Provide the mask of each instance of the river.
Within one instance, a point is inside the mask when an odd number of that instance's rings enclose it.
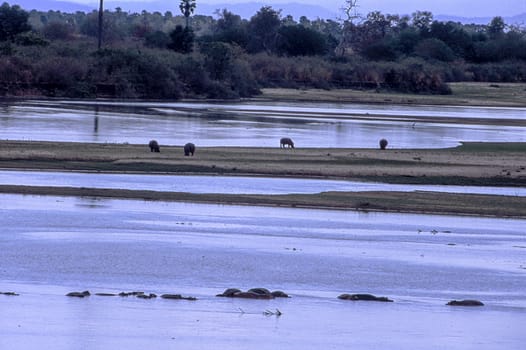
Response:
[[[0,291],[16,291],[20,296],[1,295],[0,349],[52,348],[56,350],[76,348],[103,349],[111,348],[200,349],[218,348],[239,349],[319,349],[378,348],[401,349],[473,349],[522,349],[526,340],[523,327],[526,310],[525,220],[382,213],[366,213],[284,208],[273,208],[21,195],[0,195],[0,257],[2,277]],[[197,297],[196,301],[91,296],[83,299],[65,297],[66,292],[86,290],[93,292],[114,292],[140,290],[149,293],[175,293]],[[229,287],[282,289],[292,298],[269,300],[255,300],[220,298],[214,296]],[[354,302],[336,299],[340,293],[371,293],[393,299],[394,303]],[[444,305],[451,299],[477,299],[486,303],[484,307],[456,308]],[[263,314],[280,310],[281,316]]]
[[[505,123],[511,121],[526,122],[526,108],[490,108],[411,106],[344,104],[285,103],[236,103],[222,104],[147,102],[30,100],[15,102],[1,102],[0,108],[1,139],[88,142],[130,143],[147,144],[150,139],[157,139],[161,145],[181,145],[190,141],[200,146],[247,146],[278,147],[280,137],[287,136],[293,138],[297,147],[340,147],[377,148],[380,138],[387,138],[391,148],[439,148],[456,146],[461,141],[526,141],[526,127]],[[502,125],[493,125],[492,119],[504,121]],[[455,123],[443,122],[454,117]],[[471,124],[474,119],[478,120],[476,124]]]
[[[309,194],[332,191],[360,192],[371,191],[399,191],[403,192],[424,191],[448,193],[482,194],[526,197],[526,188],[519,187],[464,186],[442,185],[431,185],[397,184],[336,180],[326,180],[266,177],[226,176],[160,175],[140,174],[115,174],[37,171],[0,171],[0,185],[40,186],[63,187],[141,190],[172,192],[206,193],[245,194],[267,194],[271,195],[296,193]]]

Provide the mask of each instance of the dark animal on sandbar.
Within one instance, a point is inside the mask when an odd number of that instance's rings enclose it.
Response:
[[[160,147],[157,141],[155,140],[151,140],[149,143],[149,147],[152,153],[153,152],[160,152]]]
[[[385,150],[388,144],[388,141],[386,139],[382,139],[379,141],[379,145],[381,150]]]
[[[184,154],[185,156],[189,156],[189,155],[193,156],[195,151],[195,145],[192,143],[186,143],[184,147]]]
[[[280,148],[286,148],[284,147],[294,148],[294,144],[291,138],[281,138],[280,143]]]

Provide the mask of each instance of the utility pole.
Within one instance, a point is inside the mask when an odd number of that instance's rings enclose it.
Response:
[[[103,24],[103,0],[100,0],[99,14],[98,17],[98,48],[100,51],[102,44]]]

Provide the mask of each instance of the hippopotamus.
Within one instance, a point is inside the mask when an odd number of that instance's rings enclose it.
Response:
[[[155,140],[151,140],[149,143],[149,145],[151,152],[160,152],[160,148],[158,142]]]
[[[265,299],[284,298],[288,298],[288,295],[282,291],[275,291],[271,292],[265,288],[252,288],[245,292],[239,289],[235,288],[228,288],[222,293],[215,296],[222,297],[242,298],[253,299]]]
[[[338,298],[343,300],[364,301],[372,301],[389,302],[393,302],[393,300],[389,299],[386,297],[377,297],[371,294],[341,294]]]
[[[181,294],[164,294],[160,297],[164,299],[181,300],[187,300],[194,301],[198,299],[195,297],[188,296],[188,297],[180,295]]]
[[[471,300],[467,299],[469,300],[459,300],[461,301],[453,300],[449,301],[446,305],[453,306],[484,306],[484,305],[481,301],[475,300]]]
[[[184,145],[184,154],[185,156],[189,156],[189,155],[193,156],[195,151],[195,145],[192,143],[188,143]]]
[[[91,294],[88,290],[81,292],[71,292],[67,294],[66,295],[66,296],[71,297],[76,297],[83,298],[91,295]]]
[[[381,150],[385,150],[388,144],[388,141],[386,139],[382,139],[379,141],[379,145]]]
[[[294,148],[294,143],[291,138],[285,137],[280,139],[280,148],[286,148],[284,147]]]

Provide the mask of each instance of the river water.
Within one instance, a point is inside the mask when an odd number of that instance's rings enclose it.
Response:
[[[0,292],[15,291],[19,296],[0,295],[0,349],[192,349],[444,349],[523,349],[526,338],[523,328],[526,312],[526,221],[505,219],[219,205],[1,194],[0,207]],[[406,107],[339,104],[281,104],[259,103],[214,104],[95,101],[27,101],[0,103],[0,139],[63,141],[147,143],[153,137],[162,144],[179,145],[191,141],[204,146],[277,146],[283,135],[291,136],[299,147],[377,147],[378,139],[386,137],[393,148],[431,148],[455,146],[460,141],[526,141],[526,128],[503,124],[496,127],[490,119],[526,120],[526,109],[509,108]],[[331,190],[430,190],[524,196],[523,189],[440,186],[405,186],[338,181],[254,178],[57,173],[0,171],[0,184],[141,189],[203,193],[314,193]],[[148,293],[175,293],[198,297],[197,301],[108,297],[66,298],[65,293],[87,289],[94,292],[144,291]],[[266,301],[214,297],[228,287],[282,289],[293,297]],[[342,293],[371,293],[396,300],[392,303],[347,302],[335,298]],[[481,308],[455,308],[444,306],[451,299],[481,299],[486,305]],[[432,118],[453,118],[467,122],[435,123]],[[280,310],[281,316],[263,314]],[[483,120],[476,125],[470,124],[474,118]]]
[[[63,197],[0,195],[0,272],[0,291],[16,291],[20,296],[0,295],[1,319],[0,349],[52,348],[57,350],[76,348],[103,349],[113,348],[140,349],[204,349],[217,348],[240,349],[347,349],[351,348],[402,349],[522,349],[526,338],[523,328],[526,312],[525,220],[520,220],[279,208],[270,208]],[[144,291],[148,293],[175,293],[197,297],[197,301],[108,297],[68,298],[66,292],[86,290],[97,292]],[[245,289],[256,287],[285,290],[292,298],[266,301],[219,298],[214,296],[229,287]],[[341,293],[371,293],[392,298],[394,303],[357,302],[343,301],[336,298]],[[455,308],[444,305],[450,299],[480,299],[486,305],[479,308]],[[266,310],[283,314],[265,316]]]
[[[456,146],[461,141],[526,141],[526,126],[492,125],[491,118],[503,121],[526,121],[526,108],[490,108],[411,106],[345,104],[283,103],[240,103],[220,104],[146,102],[79,101],[36,101],[4,102],[0,104],[1,139],[90,142],[131,143],[147,143],[151,139],[157,139],[161,145],[181,145],[190,141],[202,146],[247,146],[278,147],[280,137],[287,136],[293,138],[297,147],[343,147],[376,148],[381,137],[388,139],[390,148],[439,148]],[[456,119],[456,123],[444,123],[436,118]],[[476,118],[482,120],[475,125],[468,123]]]
[[[370,191],[400,191],[405,192],[424,191],[455,193],[501,195],[510,196],[526,196],[526,188],[516,187],[467,186],[395,184],[337,180],[326,180],[287,178],[228,176],[157,175],[115,174],[60,172],[16,171],[0,171],[0,185],[46,186],[61,187],[143,190],[173,192],[207,193],[248,194],[289,194],[293,193],[310,194],[331,191],[361,192]]]

